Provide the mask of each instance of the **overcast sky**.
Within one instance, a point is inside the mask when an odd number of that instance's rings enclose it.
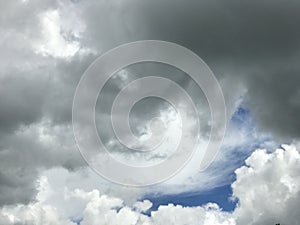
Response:
[[[135,224],[204,224],[237,225],[280,224],[296,225],[300,219],[299,209],[300,195],[300,156],[299,152],[300,126],[300,29],[300,2],[296,0],[281,1],[277,0],[249,1],[227,0],[201,0],[197,1],[169,0],[154,1],[138,0],[23,0],[7,1],[1,0],[0,5],[0,197],[0,224],[64,225]],[[111,183],[95,173],[82,158],[75,141],[72,125],[72,104],[76,88],[83,73],[95,59],[107,51],[122,44],[141,40],[161,40],[177,43],[193,51],[204,60],[216,76],[223,92],[227,109],[227,127],[222,147],[213,164],[203,172],[198,171],[202,150],[208,141],[211,126],[209,105],[202,90],[183,72],[173,67],[157,63],[143,63],[127,67],[117,73],[107,82],[98,99],[96,106],[96,121],[98,133],[111,154],[119,160],[132,163],[151,164],[167,159],[173,152],[173,145],[180,131],[176,111],[169,103],[156,98],[148,98],[135,105],[130,116],[130,124],[133,131],[141,139],[150,132],[149,127],[154,116],[168,124],[164,131],[168,136],[167,142],[158,150],[145,155],[131,152],[117,141],[110,123],[110,113],[113,101],[121,90],[132,81],[139,78],[154,75],[171,79],[184,88],[194,102],[199,113],[200,127],[200,144],[196,154],[181,172],[164,183],[144,188],[132,188]],[[168,204],[151,211],[152,203],[145,196],[161,197],[167,195],[180,195],[184,193],[196,193],[200,196],[216,188],[229,186],[232,191],[228,194],[228,201],[237,204],[233,212],[228,212],[219,205],[209,200],[196,206]],[[195,135],[195,118],[187,116],[186,126],[190,129],[185,138],[192,140]],[[171,87],[165,91],[172,95]]]

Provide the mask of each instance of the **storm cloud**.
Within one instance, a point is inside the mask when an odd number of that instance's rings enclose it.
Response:
[[[76,87],[82,74],[94,59],[106,51],[120,44],[145,39],[155,39],[174,42],[189,48],[200,56],[211,68],[219,80],[226,99],[229,116],[234,112],[236,99],[242,98],[242,104],[251,111],[260,130],[283,142],[298,139],[300,135],[300,71],[299,56],[300,32],[299,28],[300,16],[300,2],[295,0],[282,1],[276,0],[254,1],[244,2],[236,0],[223,1],[219,0],[191,1],[168,0],[158,1],[139,1],[135,0],[119,1],[45,1],[4,1],[0,3],[1,12],[0,19],[0,67],[0,198],[0,204],[24,203],[30,201],[36,192],[35,181],[42,170],[54,167],[64,167],[72,171],[86,165],[77,150],[72,131],[72,102]],[[175,80],[192,93],[194,99],[203,99],[201,92],[194,90],[192,82],[181,73]],[[106,101],[110,100],[120,88],[116,85],[120,80],[111,81],[115,88],[106,93]],[[149,108],[141,108],[136,111],[136,120],[141,121]],[[112,135],[103,127],[103,135],[108,143]],[[130,71],[133,77],[140,73],[145,67]],[[161,103],[153,103],[152,109],[160,110]],[[103,115],[106,109],[112,103],[106,103],[104,109]],[[165,72],[162,68],[156,72]],[[148,72],[154,67],[147,67]]]

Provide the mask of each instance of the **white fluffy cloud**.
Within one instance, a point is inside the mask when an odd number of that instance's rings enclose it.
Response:
[[[112,225],[117,224],[128,225],[132,224],[139,225],[158,225],[171,224],[182,225],[186,224],[193,225],[244,225],[273,224],[278,223],[291,225],[296,224],[300,221],[300,216],[296,209],[300,199],[300,155],[295,146],[284,145],[282,149],[277,149],[274,153],[269,153],[264,150],[257,150],[245,161],[246,165],[236,170],[236,181],[232,184],[233,192],[233,197],[237,198],[239,202],[234,212],[224,212],[216,203],[209,203],[203,206],[191,207],[184,207],[180,205],[161,205],[156,211],[152,211],[149,216],[144,213],[152,206],[151,202],[147,200],[136,202],[132,204],[126,204],[121,198],[108,196],[99,192],[99,190],[86,191],[79,189],[71,191],[65,188],[64,201],[80,201],[83,206],[78,216],[69,214],[67,210],[58,210],[55,204],[51,205],[47,203],[47,198],[53,197],[56,192],[52,192],[47,177],[41,177],[39,184],[39,193],[35,202],[27,205],[5,206],[0,211],[0,224],[6,225],[19,224],[48,225],[56,224],[73,225],[80,221],[80,225],[102,225],[107,224]],[[72,221],[70,218],[76,218]]]
[[[19,205],[15,207],[5,207],[1,210],[0,223],[2,225],[14,224],[15,225],[20,224],[49,225],[70,225],[74,224],[70,221],[62,218],[54,207],[48,205],[44,205],[40,203],[34,203],[36,204],[24,205]]]
[[[249,224],[253,225],[282,223],[283,224],[298,224],[300,220],[299,208],[300,196],[300,155],[294,146],[283,145],[283,149],[277,149],[274,153],[269,154],[264,150],[256,150],[246,161],[246,166],[240,168],[236,170],[237,179],[232,185],[234,195],[239,199],[239,204],[234,213],[238,225]]]
[[[5,206],[0,210],[0,224],[73,224],[69,218],[83,217],[82,224],[120,224],[120,220],[125,224],[158,224],[163,222],[171,224],[173,218],[178,225],[190,217],[199,224],[263,224],[279,222],[296,225],[300,215],[296,212],[299,200],[299,154],[290,147],[285,151],[279,150],[272,154],[260,150],[255,152],[247,161],[247,166],[237,170],[237,179],[233,186],[234,196],[239,199],[239,205],[233,214],[225,213],[214,205],[200,207],[162,206],[149,217],[142,214],[152,202],[140,202],[129,204],[123,195],[131,199],[137,193],[115,192],[110,184],[104,188],[97,181],[83,183],[88,180],[77,171],[71,174],[73,184],[64,191],[64,182],[51,183],[53,190],[42,185],[35,203],[28,204],[35,192],[34,182],[39,174],[54,167],[63,167],[73,171],[86,165],[77,151],[71,128],[71,107],[75,88],[82,73],[97,55],[119,44],[142,39],[162,39],[181,43],[199,53],[219,75],[230,112],[234,111],[237,97],[248,95],[249,107],[259,120],[259,126],[287,137],[299,137],[298,114],[299,109],[298,54],[292,57],[299,39],[294,31],[298,25],[291,20],[298,15],[298,3],[278,5],[282,10],[275,10],[270,7],[260,15],[260,4],[253,3],[258,18],[251,23],[252,14],[244,17],[243,7],[238,6],[229,14],[233,21],[224,19],[223,9],[201,3],[184,7],[180,4],[140,2],[135,0],[123,1],[96,1],[30,0],[28,1],[1,1],[0,28],[0,144],[0,205],[21,203],[17,205]],[[225,162],[226,168],[222,168],[222,173],[213,169],[195,178],[173,180],[165,186],[161,186],[159,190],[175,193],[203,187],[210,188],[217,186],[227,178],[225,169],[230,172],[237,164],[228,165],[228,151],[219,157]],[[245,140],[237,135],[243,134],[239,128],[225,139],[225,144],[233,140],[226,150],[253,143],[257,143],[261,136]],[[285,38],[259,40],[251,35],[260,33],[261,21],[265,21],[266,13],[272,18],[272,24],[265,24],[263,37],[271,37],[286,34]],[[228,30],[227,24],[231,26],[236,19],[242,27],[235,26],[237,38],[233,38]],[[89,186],[88,190],[82,189],[81,194],[68,199],[74,189]],[[198,161],[191,166],[184,175],[190,176],[190,171],[196,171]],[[287,52],[278,51],[279,57],[269,57],[274,54],[274,46]],[[171,19],[165,20],[165,12],[172,12]],[[226,52],[235,52],[238,56],[222,55]],[[218,19],[210,20],[212,14],[222,16]],[[291,40],[280,45],[276,40]],[[250,61],[263,66],[263,68],[251,65]],[[192,18],[196,18],[197,24],[191,24]],[[182,188],[178,188],[177,183],[184,184]],[[217,29],[222,37],[214,34]],[[277,11],[285,12],[279,17]],[[285,17],[287,22],[278,21]],[[199,102],[199,95],[193,95]],[[275,68],[274,60],[279,63]],[[256,54],[261,51],[268,54]],[[247,62],[247,66],[243,65],[243,60]],[[245,26],[250,34],[244,31]],[[231,58],[234,64],[228,63]],[[276,29],[271,28],[277,23]],[[238,51],[246,54],[239,55]],[[269,116],[271,112],[277,113]],[[92,190],[98,188],[99,192]],[[225,21],[220,23],[214,21]]]

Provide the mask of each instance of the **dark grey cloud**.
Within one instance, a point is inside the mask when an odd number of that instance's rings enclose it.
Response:
[[[20,71],[18,75],[13,75],[2,77],[0,79],[0,106],[1,104],[0,112],[1,116],[0,121],[0,130],[8,132],[13,131],[18,128],[20,124],[28,125],[35,121],[40,119],[42,115],[42,107],[44,99],[44,92],[47,87],[47,82],[45,82],[45,78],[41,77],[40,79],[25,77],[22,74],[30,72],[28,71]],[[30,71],[32,73],[37,71]]]
[[[1,2],[0,31],[1,35],[0,40],[0,64],[1,68],[0,75],[0,190],[0,205],[6,204],[23,203],[31,201],[36,191],[36,179],[44,169],[55,167],[64,167],[70,170],[75,170],[85,165],[76,147],[70,124],[72,99],[75,88],[82,71],[75,66],[80,64],[83,68],[87,67],[85,61],[93,62],[88,55],[83,61],[79,56],[69,61],[49,56],[43,56],[36,51],[35,45],[43,36],[40,14],[50,10],[58,9],[57,1],[29,1],[25,3],[17,2]]]
[[[300,1],[291,0],[283,2],[274,0],[243,2],[235,0],[225,1],[216,0],[210,1],[182,1],[178,0],[172,1],[167,0],[159,1],[136,1],[132,0],[103,7],[99,4],[82,4],[86,7],[81,15],[87,26],[86,32],[83,38],[82,43],[102,51],[126,42],[144,39],[156,39],[174,42],[190,48],[206,61],[219,78],[231,112],[232,99],[241,94],[239,84],[249,91],[246,94],[247,102],[246,107],[250,108],[258,121],[258,125],[263,131],[287,138],[298,138],[300,134],[299,123],[299,103],[295,99],[300,88],[299,44],[300,34],[298,27],[300,20]],[[235,84],[237,91],[233,91]]]
[[[72,1],[68,2],[35,0],[24,3],[8,1],[0,3],[0,48],[0,136],[0,204],[12,203],[29,201],[34,193],[34,181],[42,169],[57,166],[63,166],[71,170],[84,165],[77,151],[71,131],[71,106],[76,86],[82,74],[91,62],[99,55],[109,49],[123,43],[144,39],[156,39],[174,42],[190,48],[206,61],[220,80],[230,113],[234,108],[234,101],[241,95],[245,96],[244,106],[250,108],[260,129],[284,140],[300,137],[300,70],[299,57],[300,31],[298,27],[300,20],[300,2],[295,0],[280,1],[276,0],[254,1],[247,2],[235,0],[224,1],[218,0],[194,1],[165,0],[159,1]],[[82,51],[69,58],[61,58],[49,55],[45,56],[37,52],[35,44],[43,37],[42,26],[39,15],[43,12],[58,9],[63,22],[71,14],[85,26],[84,32],[77,36],[71,31],[78,28],[70,26],[65,33],[61,30],[66,40],[77,40]],[[195,99],[203,100],[191,81],[181,75],[174,79],[190,91]],[[113,97],[119,89],[116,83],[121,81],[115,80],[106,95],[103,114],[106,114]],[[140,122],[149,111],[147,107],[139,107],[136,112],[136,124]],[[144,71],[153,71],[154,67],[141,66],[130,73],[139,74]],[[52,140],[41,139],[41,135],[37,130],[44,127]],[[107,132],[104,136],[108,141],[111,135]],[[48,126],[43,125],[43,121],[49,121]],[[162,68],[157,73],[165,72]],[[160,105],[155,103],[158,110]],[[105,125],[102,130],[107,131]]]
[[[179,1],[141,2],[131,5],[125,5],[124,15],[131,21],[132,32],[136,34],[138,39],[159,39],[176,42],[193,50],[209,64],[220,80],[228,80],[229,85],[223,85],[223,90],[226,96],[240,81],[246,90],[246,107],[250,108],[258,122],[258,126],[264,131],[287,138],[299,138],[300,134],[299,117],[300,113],[299,103],[300,77],[299,55],[300,33],[298,26],[300,19],[300,3],[296,1],[258,1],[244,2],[232,0],[234,1],[191,1],[185,2]],[[229,95],[227,101],[234,96]]]

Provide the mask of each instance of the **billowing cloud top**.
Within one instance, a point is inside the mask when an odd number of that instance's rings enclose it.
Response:
[[[145,202],[125,206],[122,199],[126,202],[150,192],[177,193],[181,191],[209,189],[228,182],[227,177],[243,159],[236,159],[236,154],[245,157],[258,146],[268,147],[281,143],[298,142],[300,135],[300,70],[299,57],[300,31],[298,27],[300,20],[300,2],[295,0],[280,1],[274,0],[244,2],[235,0],[224,1],[220,0],[186,1],[175,0],[149,1],[142,0],[109,1],[79,0],[73,1],[51,0],[0,1],[0,195],[1,215],[0,224],[21,224],[25,222],[36,224],[74,224],[66,217],[73,216],[69,212],[81,211],[84,224],[95,224],[104,212],[110,225],[120,221],[139,224],[161,224],[169,214],[176,214],[178,223],[188,215],[200,224],[246,224],[286,223],[295,225],[300,219],[294,209],[299,205],[299,153],[290,146],[286,151],[278,150],[271,154],[261,150],[254,152],[246,162],[247,166],[236,170],[237,179],[232,185],[234,194],[239,200],[239,204],[233,213],[226,213],[214,205],[192,208],[170,205],[159,208],[148,217],[143,214],[144,208],[150,207],[151,203]],[[143,39],[156,39],[174,42],[189,48],[205,60],[217,77],[224,93],[228,111],[228,121],[237,115],[237,108],[249,110],[246,118],[251,118],[251,123],[243,117],[240,122],[230,121],[223,148],[215,162],[206,173],[189,174],[197,168],[197,161],[191,162],[181,174],[165,184],[152,189],[128,191],[102,180],[85,179],[87,190],[82,187],[81,180],[92,175],[77,149],[72,130],[72,102],[76,87],[84,71],[99,55],[120,44]],[[107,122],[112,100],[125,85],[137,77],[158,73],[170,78],[186,89],[201,110],[201,120],[203,144],[208,140],[209,120],[209,109],[203,93],[195,87],[194,83],[182,73],[161,65],[147,64],[125,69],[108,82],[98,103],[96,119],[99,125],[98,130],[106,144],[120,160],[131,160],[130,156],[122,153],[122,149],[113,136],[111,127]],[[53,177],[66,173],[71,191],[67,190],[68,196],[77,199],[78,207],[62,214],[56,205],[48,204],[36,197],[44,194],[43,190],[37,190],[37,180],[41,180],[41,175],[49,173]],[[163,102],[149,99],[133,110],[131,119],[134,132],[139,136],[147,135],[149,125],[142,126],[142,121],[158,116],[174,125],[171,130],[176,133],[173,117],[174,111]],[[168,156],[169,152],[160,153],[142,160],[150,161],[160,160]],[[53,185],[54,192],[63,192],[57,179]],[[193,122],[192,118],[190,124],[192,133]],[[83,190],[74,192],[77,187]],[[45,215],[45,221],[39,221]]]
[[[195,225],[238,225],[249,224],[253,225],[282,223],[283,224],[297,224],[300,218],[297,209],[300,198],[300,181],[299,177],[300,165],[300,155],[294,146],[285,145],[284,148],[278,149],[273,153],[269,154],[263,149],[256,150],[246,161],[246,165],[236,170],[236,181],[232,184],[233,194],[233,198],[238,198],[238,206],[232,213],[224,212],[216,203],[209,203],[205,205],[196,207],[185,207],[171,204],[159,207],[156,211],[148,212],[152,205],[149,200],[139,201],[126,206],[122,199],[99,193],[99,189],[88,192],[79,189],[71,190],[66,187],[64,193],[54,192],[48,179],[46,176],[41,177],[39,184],[39,192],[35,203],[27,205],[9,206],[3,207],[0,211],[0,224],[6,225],[15,224],[51,224],[74,225],[78,222],[82,225],[122,224],[149,225],[161,225],[166,224],[182,225],[186,224]],[[63,205],[57,206],[55,202],[50,204],[52,198],[58,197],[55,195],[63,195]],[[58,211],[57,207],[63,209]]]

